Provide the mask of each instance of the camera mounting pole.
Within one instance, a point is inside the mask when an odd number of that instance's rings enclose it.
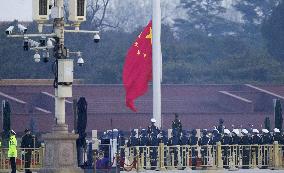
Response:
[[[53,48],[53,53],[55,60],[53,70],[55,77],[54,83],[55,93],[55,118],[54,125],[50,133],[43,135],[45,143],[44,167],[37,172],[43,173],[79,173],[83,172],[78,167],[76,149],[76,140],[78,139],[78,135],[73,133],[68,133],[68,127],[65,121],[65,108],[66,98],[72,98],[73,70],[74,66],[73,63],[73,59],[69,58],[69,54],[76,54],[79,58],[77,63],[81,66],[84,62],[80,51],[72,52],[67,49],[64,44],[64,36],[65,32],[94,34],[93,38],[95,43],[99,42],[100,38],[98,31],[91,31],[79,30],[80,23],[86,20],[86,0],[69,0],[69,16],[68,20],[74,23],[75,30],[65,30],[65,27],[71,27],[73,26],[64,22],[64,0],[56,0],[51,4],[46,4],[50,1],[44,0],[33,0],[33,19],[38,22],[40,34],[26,34],[27,30],[25,26],[18,24],[18,27],[21,33],[16,35],[12,34],[15,27],[11,25],[5,32],[9,38],[23,38],[24,42],[23,47],[25,51],[32,50],[36,52],[34,56],[35,62],[40,62],[40,56],[39,51],[43,51],[45,53],[44,62],[48,62],[49,54],[49,50]],[[41,33],[44,26],[53,26],[53,33],[47,34]],[[49,19],[50,16],[53,18],[53,24],[45,24]],[[41,37],[39,42],[29,39],[33,37]],[[50,9],[51,15],[48,14]]]

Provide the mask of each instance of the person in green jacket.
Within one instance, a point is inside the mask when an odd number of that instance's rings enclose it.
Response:
[[[17,149],[17,140],[15,135],[16,135],[15,131],[13,130],[11,130],[10,133],[9,145],[8,152],[8,156],[10,159],[10,163],[12,171],[11,173],[16,173],[16,165]]]

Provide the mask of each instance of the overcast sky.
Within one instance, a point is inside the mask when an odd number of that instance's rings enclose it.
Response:
[[[12,21],[16,19],[20,21],[31,21],[32,19],[32,0],[0,0],[0,21]]]

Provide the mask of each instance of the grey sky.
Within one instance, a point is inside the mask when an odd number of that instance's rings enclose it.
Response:
[[[20,21],[31,21],[32,19],[32,0],[0,0],[0,21],[12,21],[16,19]]]

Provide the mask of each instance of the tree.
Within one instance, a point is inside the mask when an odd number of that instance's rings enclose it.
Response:
[[[2,107],[3,113],[3,132],[2,136],[3,142],[3,146],[6,147],[8,146],[9,137],[11,128],[11,110],[10,105],[8,101],[4,100],[3,103]]]
[[[284,58],[284,19],[283,21],[284,15],[284,2],[282,2],[273,10],[272,15],[263,22],[262,29],[262,34],[265,39],[266,40],[269,53],[274,57],[280,60],[283,60]]]
[[[264,123],[264,128],[270,131],[270,121],[269,117],[266,117]]]
[[[181,23],[186,24],[187,28],[191,30],[194,29],[201,30],[207,34],[207,35],[211,35],[214,30],[214,29],[221,21],[225,21],[225,19],[221,17],[221,14],[225,13],[226,9],[222,6],[222,0],[192,0],[190,1],[186,0],[182,0],[181,3],[182,7],[186,9],[187,10],[188,20],[180,20],[179,23]]]
[[[255,34],[259,33],[260,25],[264,19],[271,15],[273,8],[278,5],[281,0],[240,0],[233,6],[244,15],[242,17],[244,24],[243,26],[246,32],[248,32],[250,34]]]
[[[283,121],[282,112],[282,108],[281,103],[279,99],[276,100],[275,109],[275,116],[274,114],[275,118],[275,128],[278,128],[282,133],[282,125]]]

